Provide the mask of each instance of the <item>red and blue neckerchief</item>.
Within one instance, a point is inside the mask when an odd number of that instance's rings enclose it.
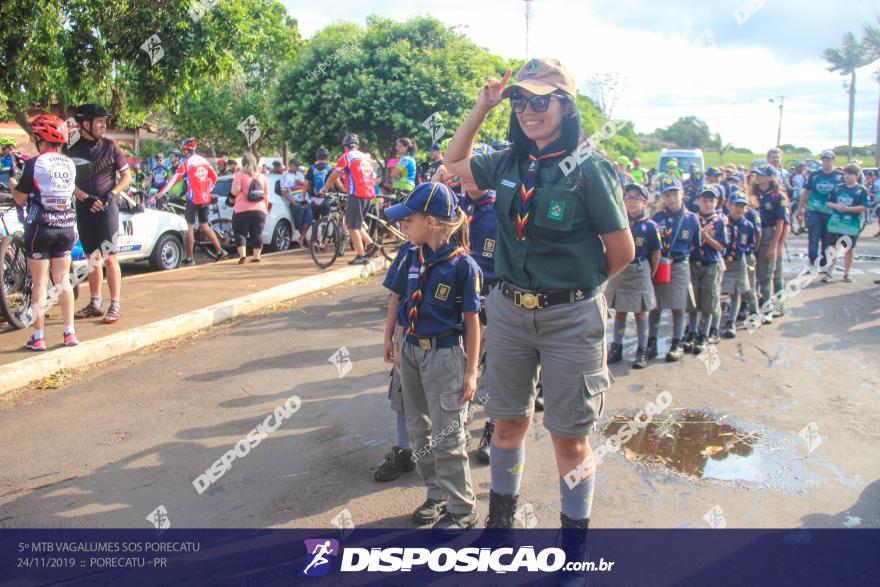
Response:
[[[471,212],[468,216],[468,223],[472,225],[477,209],[487,205],[492,204],[496,201],[496,196],[493,194],[488,194],[481,199],[474,202]]]
[[[525,180],[520,187],[520,199],[517,217],[517,226],[518,240],[524,240],[526,228],[529,220],[531,200],[535,192],[535,184],[540,166],[541,161],[559,157],[567,153],[566,149],[558,149],[556,144],[549,146],[556,150],[542,154],[536,155],[530,152],[528,156],[529,160],[529,166]]]
[[[425,255],[426,246],[424,244],[418,247],[419,272],[417,288],[413,293],[410,298],[412,305],[408,315],[409,324],[406,333],[408,335],[414,335],[416,331],[415,328],[418,317],[418,308],[423,296],[424,287],[427,282],[429,273],[432,268],[438,264],[452,259],[464,254],[466,254],[466,250],[453,241],[442,246],[435,252],[433,252],[426,260]]]

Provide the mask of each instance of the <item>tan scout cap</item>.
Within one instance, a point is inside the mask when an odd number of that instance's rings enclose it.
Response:
[[[571,96],[576,98],[576,86],[574,78],[567,68],[556,59],[530,59],[516,74],[516,82],[503,90],[501,98],[507,98],[519,87],[538,95],[546,95],[558,89],[562,90]]]

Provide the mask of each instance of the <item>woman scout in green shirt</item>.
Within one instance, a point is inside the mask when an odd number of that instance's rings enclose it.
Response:
[[[585,156],[577,148],[585,139],[580,128],[575,82],[568,70],[555,59],[530,60],[519,70],[514,85],[504,88],[511,76],[509,69],[501,81],[489,79],[474,107],[449,144],[445,159],[449,171],[496,193],[497,233],[495,269],[500,283],[487,298],[487,338],[489,394],[487,413],[497,420],[491,447],[492,489],[487,527],[512,528],[524,462],[524,440],[533,414],[539,365],[544,393],[544,425],[552,434],[560,480],[562,527],[584,529],[588,527],[595,472],[588,435],[605,404],[604,393],[610,386],[605,340],[607,309],[601,286],[629,264],[635,252],[621,190],[612,163],[594,151]],[[508,97],[512,108],[508,134],[511,149],[484,155],[471,155],[474,140],[489,111]]]

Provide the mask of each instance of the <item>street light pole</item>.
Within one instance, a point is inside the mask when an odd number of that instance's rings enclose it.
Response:
[[[529,39],[530,31],[531,9],[531,4],[532,0],[524,0],[526,5],[526,25],[525,48],[525,58],[527,62],[529,58]]]
[[[779,117],[776,147],[779,147],[781,143],[781,137],[782,119],[784,104],[784,96],[779,96],[768,101],[775,104],[778,99]]]

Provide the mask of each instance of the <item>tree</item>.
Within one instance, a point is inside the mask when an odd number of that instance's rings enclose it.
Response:
[[[460,33],[431,17],[418,17],[402,22],[370,16],[365,29],[351,23],[333,24],[315,34],[305,45],[299,59],[282,68],[271,100],[282,138],[299,152],[310,155],[320,146],[337,147],[345,133],[358,133],[363,147],[370,150],[382,164],[394,154],[396,138],[408,136],[421,145],[430,145],[436,139],[421,123],[438,112],[447,138],[468,114],[487,77],[500,77],[511,64],[477,46]],[[479,139],[485,141],[505,136],[510,109],[504,106],[494,109],[480,133]]]
[[[848,90],[849,96],[848,141],[848,156],[851,160],[853,155],[852,150],[856,84],[856,69],[868,63],[865,47],[851,32],[844,34],[842,46],[825,49],[822,56],[829,64],[828,71],[837,72],[844,76],[849,76],[849,81],[844,81],[844,88]]]
[[[606,119],[611,119],[614,107],[617,101],[629,86],[628,82],[625,77],[617,73],[611,72],[611,73],[592,74],[587,80],[586,85],[589,95]]]
[[[864,30],[863,43],[865,48],[867,64],[880,59],[880,26],[876,27],[866,25]],[[874,154],[876,163],[880,166],[880,101],[878,101],[878,113],[876,127],[875,149]],[[880,84],[880,68],[873,74],[874,79]],[[877,21],[880,22],[880,16]]]
[[[205,84],[227,79],[236,69],[240,54],[247,52],[261,25],[253,16],[277,4],[274,0],[222,0],[195,19],[189,13],[190,3],[173,0],[141,0],[137,2],[114,0],[4,0],[0,5],[0,45],[5,63],[0,69],[0,115],[10,115],[28,132],[27,113],[32,109],[46,110],[57,105],[62,112],[70,105],[88,101],[103,103],[117,118],[119,126],[138,126],[156,106],[173,106],[181,97]]]
[[[657,129],[654,134],[658,139],[675,143],[678,147],[685,148],[702,148],[706,149],[711,148],[713,141],[707,124],[703,121],[693,116],[688,116],[680,118],[666,129]]]
[[[289,16],[284,6],[276,1],[250,0],[236,3],[235,8],[239,13],[237,19],[243,27],[238,40],[238,61],[234,65],[227,81],[221,79],[219,83],[206,83],[185,94],[167,113],[177,136],[194,136],[204,141],[214,156],[218,150],[228,152],[248,149],[258,157],[263,148],[280,146],[280,137],[271,112],[269,99],[279,68],[295,59],[302,43],[296,20]],[[260,132],[260,137],[249,146],[243,133],[238,130],[239,122],[253,115]]]

